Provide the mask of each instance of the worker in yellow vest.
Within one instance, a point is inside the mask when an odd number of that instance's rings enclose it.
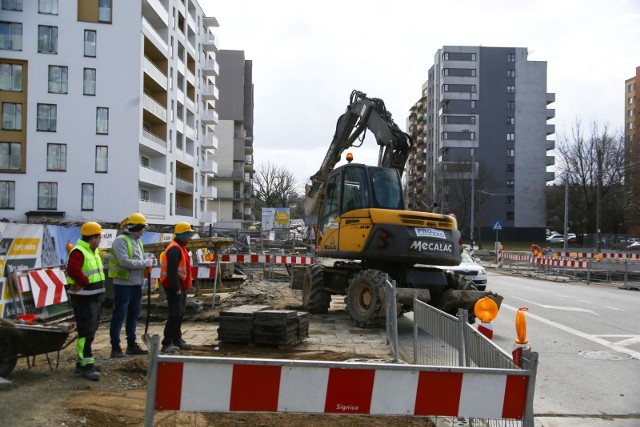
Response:
[[[100,315],[100,297],[104,292],[104,283],[105,279],[102,260],[97,251],[102,238],[102,227],[97,222],[85,222],[81,228],[81,238],[68,254],[66,271],[69,297],[74,313],[78,335],[76,343],[76,372],[89,380],[100,381],[99,367],[96,363],[92,352],[92,344],[99,325]]]

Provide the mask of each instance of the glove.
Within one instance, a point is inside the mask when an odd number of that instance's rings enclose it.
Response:
[[[155,259],[153,258],[146,258],[144,262],[145,267],[151,267],[155,265]]]

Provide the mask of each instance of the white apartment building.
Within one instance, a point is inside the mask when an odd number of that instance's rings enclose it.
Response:
[[[185,221],[195,225],[217,223],[216,212],[207,210],[207,201],[216,198],[217,192],[212,180],[218,168],[212,157],[219,144],[214,130],[218,120],[215,104],[218,97],[218,40],[211,30],[218,26],[216,18],[205,16],[199,4],[191,0],[1,0],[0,21],[0,97],[2,112],[2,126],[0,130],[0,217],[19,223],[53,218],[63,222],[89,220],[116,223],[136,211],[145,215],[149,223],[161,225]]]

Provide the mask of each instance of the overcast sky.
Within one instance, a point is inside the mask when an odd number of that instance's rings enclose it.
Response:
[[[356,89],[383,100],[398,125],[404,130],[409,108],[418,100],[436,51],[446,45],[520,47],[529,48],[529,60],[547,61],[548,91],[556,94],[556,102],[548,107],[555,109],[556,139],[570,130],[577,118],[587,125],[595,121],[622,132],[624,120],[624,80],[635,76],[635,67],[640,66],[640,0],[531,0],[527,1],[495,0],[428,1],[326,0],[319,2],[296,0],[199,0],[206,14],[217,18],[220,25],[215,31],[220,40],[220,50],[244,50],[246,59],[253,61],[253,80],[255,89],[254,158],[256,168],[269,163],[288,168],[302,185],[316,172],[332,139],[337,118],[345,111],[352,90]],[[377,145],[371,136],[360,149],[352,149],[356,162],[373,163],[377,162]]]

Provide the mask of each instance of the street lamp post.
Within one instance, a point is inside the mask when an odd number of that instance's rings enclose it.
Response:
[[[475,140],[471,149],[471,160],[472,158],[471,167],[471,212],[470,225],[471,253],[473,253],[475,244],[474,243],[474,231],[475,225],[474,221],[475,213]]]

